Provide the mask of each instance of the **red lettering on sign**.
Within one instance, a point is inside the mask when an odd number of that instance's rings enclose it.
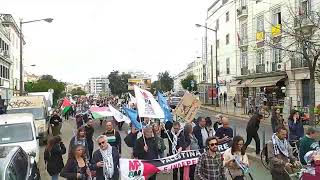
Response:
[[[139,170],[140,165],[141,165],[139,161],[137,160],[132,160],[134,161],[129,161],[129,171],[135,171]]]

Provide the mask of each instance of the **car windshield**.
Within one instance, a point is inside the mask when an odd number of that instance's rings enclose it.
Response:
[[[31,123],[19,123],[15,124],[6,124],[0,125],[0,144],[18,143],[19,142],[31,141],[34,139],[32,129]]]
[[[24,113],[30,113],[34,115],[32,116],[34,116],[36,120],[43,119],[44,119],[44,112],[43,108],[23,108],[19,109],[12,109],[8,110],[8,114]]]

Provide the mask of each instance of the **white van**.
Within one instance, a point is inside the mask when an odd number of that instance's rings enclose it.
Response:
[[[35,119],[35,125],[37,129],[38,135],[36,135],[40,137],[40,145],[44,144],[47,140],[49,127],[49,117],[47,109],[47,104],[44,96],[16,96],[11,98],[8,104],[7,110],[7,114],[28,113],[34,114],[33,115]]]
[[[39,141],[37,135],[38,134],[35,125],[35,119],[33,115],[29,113],[21,113],[19,114],[5,114],[0,116],[0,146],[6,146],[10,145],[15,146],[21,146],[23,150],[27,152],[30,156],[34,156],[37,163],[39,162]]]

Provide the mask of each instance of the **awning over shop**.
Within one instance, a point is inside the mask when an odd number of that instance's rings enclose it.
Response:
[[[284,76],[276,76],[274,77],[267,77],[254,79],[253,82],[248,85],[248,87],[264,87],[277,85],[275,84],[286,77]]]
[[[245,79],[247,80],[242,80],[240,85],[237,87],[249,87],[249,86],[253,81],[255,79]]]
[[[234,86],[238,85],[241,81],[242,80],[237,80],[233,81],[228,85],[233,86]]]

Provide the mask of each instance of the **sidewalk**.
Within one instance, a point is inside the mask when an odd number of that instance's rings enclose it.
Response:
[[[216,107],[211,105],[202,105],[201,108],[206,109],[212,111],[216,113],[218,113],[229,116],[238,118],[242,120],[249,121],[250,117],[244,113],[244,108],[235,108],[232,102],[228,100],[227,105],[221,104],[221,106],[220,107]],[[271,114],[270,112],[270,116],[263,121],[264,125],[265,124],[271,125]]]

